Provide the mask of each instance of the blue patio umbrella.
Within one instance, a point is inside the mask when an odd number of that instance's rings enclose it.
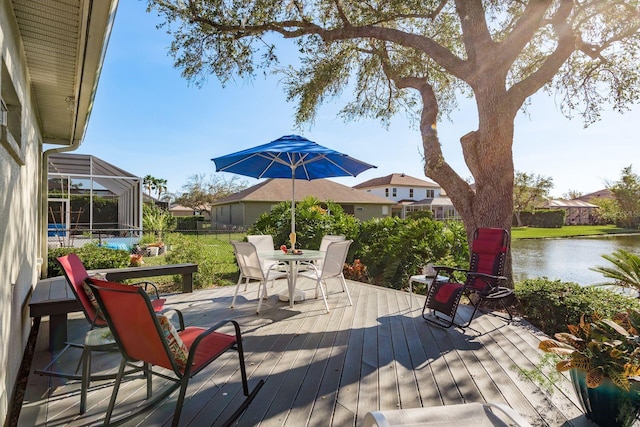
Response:
[[[366,170],[377,167],[318,144],[299,135],[285,135],[269,143],[223,156],[211,159],[215,163],[217,172],[228,172],[256,178],[292,178],[291,233],[295,233],[295,179],[301,179],[310,180],[324,178],[346,176],[356,176]]]

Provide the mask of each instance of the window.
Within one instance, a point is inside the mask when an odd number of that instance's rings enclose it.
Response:
[[[385,197],[389,197],[389,188],[385,188]]]
[[[22,148],[22,107],[5,63],[3,60],[2,65],[2,71],[0,77],[0,143],[16,161],[19,165],[24,165],[24,156]]]
[[[410,189],[409,190],[409,198],[413,198],[414,196],[414,189],[412,188]]]
[[[397,188],[393,188],[392,191],[392,197],[397,197]]]
[[[435,190],[431,189],[427,189],[426,192],[426,198],[434,198],[435,194]]]

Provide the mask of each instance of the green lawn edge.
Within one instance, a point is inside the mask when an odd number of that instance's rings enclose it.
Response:
[[[560,228],[544,228],[522,227],[512,227],[511,232],[511,236],[513,240],[522,239],[560,238],[571,237],[579,237],[605,235],[628,234],[639,234],[640,230],[634,229],[621,228],[614,225],[576,225],[572,226],[564,226]]]

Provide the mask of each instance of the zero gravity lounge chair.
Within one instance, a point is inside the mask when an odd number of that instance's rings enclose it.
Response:
[[[469,270],[439,266],[435,266],[436,276],[428,291],[422,314],[426,321],[437,326],[448,328],[454,325],[461,328],[468,327],[483,303],[490,301],[498,302],[507,313],[508,317],[497,315],[509,321],[513,318],[504,300],[512,296],[513,290],[501,285],[507,281],[506,277],[502,276],[509,244],[509,236],[507,230],[496,228],[480,228],[475,231],[471,249]],[[460,300],[463,295],[469,298],[473,311],[469,319],[460,323],[455,320]],[[456,280],[455,273],[464,274],[464,281]]]

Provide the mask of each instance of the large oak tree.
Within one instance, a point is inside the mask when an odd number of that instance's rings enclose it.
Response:
[[[402,109],[417,114],[424,149],[425,175],[442,185],[462,217],[469,237],[476,227],[501,227],[509,230],[512,222],[514,169],[512,151],[515,117],[531,96],[542,89],[555,93],[565,115],[581,114],[587,124],[597,120],[601,109],[608,105],[621,111],[638,99],[640,89],[638,68],[640,15],[638,1],[590,0],[406,0],[402,1],[386,0],[149,0],[149,8],[161,14],[166,28],[174,37],[170,51],[186,79],[202,84],[213,73],[224,83],[234,77],[251,77],[262,69],[284,73],[288,99],[297,101],[296,122],[312,122],[319,105],[328,98],[340,96],[345,105],[341,112],[347,120],[360,116],[378,118],[384,122]],[[450,166],[442,155],[441,144],[454,144],[438,138],[437,122],[457,105],[457,97],[472,97],[477,107],[478,129],[461,130],[460,144],[474,183],[475,189]],[[278,52],[272,34],[296,41],[302,59],[298,67],[286,67],[278,61]],[[344,89],[353,91],[353,97],[344,96]]]

